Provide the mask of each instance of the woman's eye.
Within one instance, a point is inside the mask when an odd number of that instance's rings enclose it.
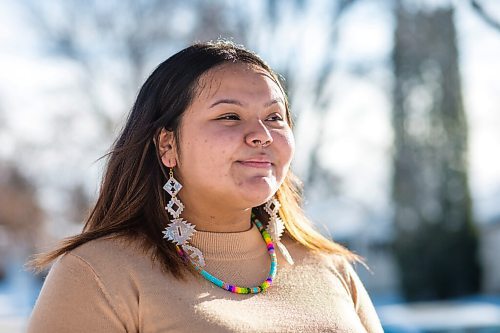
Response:
[[[275,121],[283,121],[283,117],[279,114],[275,114],[271,115],[268,119],[268,120]]]
[[[222,116],[216,119],[220,120],[238,120],[240,119],[238,115],[234,114],[227,114]]]

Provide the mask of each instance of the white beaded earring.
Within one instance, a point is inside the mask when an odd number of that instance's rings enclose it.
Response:
[[[273,197],[273,198],[266,202],[264,209],[269,215],[269,220],[268,225],[266,229],[273,241],[277,244],[278,248],[284,257],[290,265],[293,265],[294,263],[293,259],[284,244],[280,242],[281,237],[285,229],[284,223],[278,214],[281,205],[277,199]]]
[[[182,185],[174,178],[172,167],[169,171],[170,177],[163,187],[166,192],[170,194],[171,198],[166,207],[167,212],[173,217],[172,221],[162,232],[165,238],[175,243],[177,247],[180,247],[190,260],[196,265],[201,267],[206,266],[202,252],[197,248],[189,244],[189,240],[196,231],[194,225],[182,219],[180,216],[184,208],[183,204],[176,196],[178,192],[182,189]]]

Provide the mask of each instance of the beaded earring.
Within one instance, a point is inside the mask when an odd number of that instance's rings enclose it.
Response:
[[[169,171],[169,178],[163,187],[166,192],[170,194],[171,198],[166,207],[167,212],[173,217],[172,222],[167,226],[163,232],[165,238],[175,243],[180,254],[188,256],[191,261],[201,267],[205,266],[205,261],[202,252],[197,248],[189,244],[189,240],[196,231],[194,225],[182,219],[180,215],[184,208],[183,204],[176,196],[178,192],[182,189],[182,185],[174,178],[172,167]]]
[[[265,203],[264,209],[268,214],[270,218],[266,229],[275,243],[277,244],[278,248],[284,257],[290,265],[293,265],[294,263],[293,259],[284,244],[280,242],[281,237],[285,229],[284,221],[279,217],[278,213],[281,206],[278,200],[274,197]]]

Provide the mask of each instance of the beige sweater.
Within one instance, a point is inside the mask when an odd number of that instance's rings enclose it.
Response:
[[[336,255],[318,255],[285,237],[283,241],[295,260],[295,265],[289,265],[278,251],[278,271],[273,285],[264,293],[253,295],[233,294],[219,288],[202,278],[189,275],[187,282],[180,281],[166,274],[143,253],[138,249],[120,240],[108,238],[91,241],[61,257],[54,265],[48,275],[34,309],[28,325],[28,333],[91,332],[95,333],[134,332],[149,333],[170,332],[383,332],[378,318],[370,299],[352,266],[344,259]],[[230,233],[197,232],[191,242],[203,252],[206,262],[206,270],[224,281],[241,286],[256,286],[266,279],[271,263],[265,245],[257,228],[253,226],[249,231]]]

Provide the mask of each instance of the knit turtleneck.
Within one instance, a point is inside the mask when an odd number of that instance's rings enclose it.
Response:
[[[245,231],[239,232],[222,232],[196,231],[190,240],[190,244],[201,250],[206,260],[237,260],[250,259],[267,253],[266,245],[258,228],[253,223],[251,228]]]
[[[177,332],[231,333],[266,332],[383,332],[369,297],[357,275],[348,262],[342,256],[314,253],[284,235],[283,240],[295,261],[295,265],[290,266],[277,250],[278,267],[276,278],[270,288],[259,294],[231,294],[199,276],[190,275],[185,279],[178,279],[162,270],[161,265],[151,261],[151,257],[128,242],[110,238],[97,239],[84,244],[61,257],[52,268],[45,282],[28,325],[27,333],[60,333],[64,332],[83,333],[139,333],[143,332],[160,333]],[[227,233],[199,231],[192,236],[191,243],[202,251],[206,262],[204,269],[223,281],[240,286],[257,286],[266,278],[270,268],[270,260],[265,243],[257,227],[253,226],[248,231]]]

